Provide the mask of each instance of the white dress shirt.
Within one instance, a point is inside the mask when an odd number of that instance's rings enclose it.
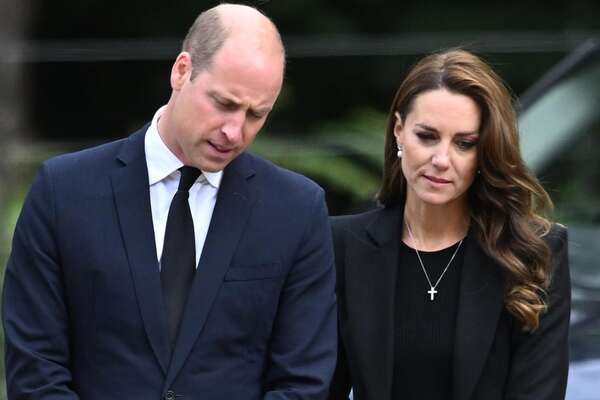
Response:
[[[177,170],[184,165],[167,147],[160,136],[157,123],[164,110],[164,105],[155,114],[145,136],[145,151],[149,180],[150,199],[157,255],[159,262],[161,258],[168,214],[171,201],[178,188],[181,173]],[[189,190],[189,202],[194,228],[196,256],[196,268],[200,258],[215,205],[218,190],[222,176],[222,171],[216,172],[203,172]]]

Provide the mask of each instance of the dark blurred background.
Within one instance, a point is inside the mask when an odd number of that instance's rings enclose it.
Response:
[[[368,207],[379,182],[386,112],[396,88],[410,65],[426,53],[459,45],[479,53],[493,65],[518,97],[561,59],[586,40],[600,37],[600,2],[596,0],[500,1],[446,1],[267,0],[240,2],[261,8],[279,27],[288,51],[286,82],[278,104],[252,150],[309,176],[326,188],[331,214],[340,214]],[[212,1],[176,1],[22,0],[18,1],[0,0],[0,268],[4,267],[14,226],[24,196],[41,161],[53,155],[122,137],[149,121],[158,107],[167,102],[170,91],[168,76],[183,37],[199,12],[220,2]]]
[[[288,48],[289,59],[286,86],[277,111],[271,118],[269,129],[280,134],[298,135],[315,130],[322,122],[348,118],[358,107],[386,110],[395,89],[407,67],[421,54],[453,45],[463,45],[481,52],[492,62],[517,93],[521,92],[584,37],[595,34],[599,26],[600,2],[579,0],[538,2],[474,1],[449,2],[427,0],[421,1],[279,0],[246,2],[262,9],[278,24]],[[0,60],[17,69],[23,118],[27,125],[28,137],[46,141],[100,141],[120,137],[150,119],[155,109],[169,98],[168,73],[181,41],[198,12],[217,3],[213,1],[180,1],[176,2],[140,1],[113,2],[91,0],[65,1],[22,0],[6,6],[2,18],[15,25]]]

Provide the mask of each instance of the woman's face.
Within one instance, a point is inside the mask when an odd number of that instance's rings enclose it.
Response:
[[[477,104],[469,97],[451,92],[445,89],[438,89],[422,93],[413,100],[412,108],[403,124],[398,114],[394,130],[397,143],[402,146],[401,167],[407,183],[407,203],[424,203],[432,205],[448,205],[458,202],[466,202],[466,193],[474,180],[477,168],[477,147],[481,118],[481,112]]]

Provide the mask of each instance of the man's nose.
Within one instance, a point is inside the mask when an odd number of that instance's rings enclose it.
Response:
[[[236,143],[242,139],[244,126],[246,118],[245,112],[241,111],[233,113],[229,115],[224,126],[222,130],[227,139],[228,142],[232,143]]]

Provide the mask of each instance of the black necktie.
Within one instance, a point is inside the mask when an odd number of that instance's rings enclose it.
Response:
[[[178,189],[173,198],[169,210],[165,233],[161,263],[161,282],[164,302],[165,302],[168,321],[169,337],[172,349],[174,347],[180,322],[195,271],[195,239],[193,223],[188,201],[189,190],[200,174],[200,170],[192,167],[185,166],[180,168],[181,176]]]

